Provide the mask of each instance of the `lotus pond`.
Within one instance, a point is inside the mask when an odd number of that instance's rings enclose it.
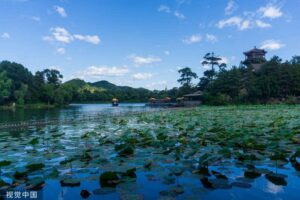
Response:
[[[33,126],[18,130],[0,130],[0,190],[5,198],[6,191],[12,190],[30,190],[39,191],[40,199],[124,199],[128,200],[141,199],[241,199],[300,199],[300,106],[250,106],[206,107],[157,110],[150,112],[130,113],[118,116],[110,115],[103,117],[96,117],[76,123],[59,123],[37,127]]]

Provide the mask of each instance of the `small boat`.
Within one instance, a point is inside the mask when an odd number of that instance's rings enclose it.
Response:
[[[117,98],[113,98],[112,101],[112,105],[113,107],[117,107],[118,105],[118,99]]]

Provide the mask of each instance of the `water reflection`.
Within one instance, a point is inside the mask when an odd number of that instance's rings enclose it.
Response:
[[[267,182],[266,187],[264,190],[265,191],[272,194],[275,194],[283,192],[283,186],[279,186],[274,184],[270,182]]]
[[[152,108],[146,107],[144,103],[125,103],[123,104],[119,104],[119,107],[112,107],[111,104],[72,104],[69,106],[63,108],[41,109],[24,109],[22,108],[6,110],[0,110],[0,123],[6,123],[26,121],[47,120],[60,119],[58,120],[74,119],[79,117],[88,116],[92,117],[96,115],[111,114],[115,114],[129,112],[142,111],[146,111],[153,110]]]

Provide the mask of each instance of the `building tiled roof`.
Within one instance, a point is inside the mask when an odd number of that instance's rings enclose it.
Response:
[[[197,92],[190,94],[184,95],[184,97],[189,97],[202,96],[203,94],[203,92],[201,91],[197,91]]]
[[[259,49],[255,47],[254,48],[248,51],[244,52],[245,55],[254,54],[266,54],[267,52],[263,49]]]

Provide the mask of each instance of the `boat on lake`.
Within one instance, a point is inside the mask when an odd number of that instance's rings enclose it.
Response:
[[[117,98],[113,98],[112,101],[112,105],[113,107],[117,107],[118,105],[118,99]]]

